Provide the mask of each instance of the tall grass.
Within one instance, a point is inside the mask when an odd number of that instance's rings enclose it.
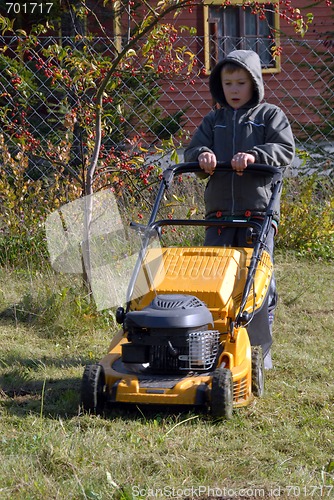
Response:
[[[231,421],[213,421],[205,411],[196,411],[192,408],[118,407],[108,408],[103,418],[82,414],[79,407],[79,389],[84,364],[99,360],[105,353],[115,329],[111,315],[98,315],[75,288],[74,281],[51,274],[26,273],[4,269],[0,273],[1,328],[0,381],[1,392],[0,499],[104,499],[127,500],[138,498],[207,498],[214,495],[227,498],[334,498],[334,420],[334,387],[332,373],[333,357],[334,305],[333,265],[327,262],[299,259],[293,254],[279,254],[276,259],[276,269],[280,298],[274,325],[273,371],[266,372],[266,391],[264,399],[256,399],[251,406],[235,411]]]
[[[8,222],[1,240],[0,301],[1,350],[0,355],[0,418],[1,426],[0,449],[0,499],[97,499],[133,500],[137,498],[274,498],[334,498],[334,388],[332,372],[333,358],[332,350],[334,326],[333,241],[333,186],[331,179],[313,178],[286,180],[282,201],[282,221],[277,242],[276,271],[280,297],[274,325],[273,370],[266,373],[266,395],[248,407],[234,412],[233,419],[225,422],[211,419],[205,411],[191,408],[176,408],[136,406],[108,408],[103,418],[82,414],[79,405],[80,384],[84,365],[97,361],[106,353],[109,343],[117,328],[112,311],[98,312],[85,294],[80,278],[69,275],[55,275],[45,261],[45,242],[43,229],[34,228],[35,243],[31,246],[22,230],[16,212],[6,214],[15,227],[13,239]],[[185,207],[181,184],[178,196],[167,201],[167,216],[176,214],[180,206]],[[189,235],[168,233],[163,237],[186,244],[203,238],[195,231]],[[193,214],[199,213],[202,196],[196,191],[187,208]],[[37,197],[32,193],[29,199],[33,208]]]

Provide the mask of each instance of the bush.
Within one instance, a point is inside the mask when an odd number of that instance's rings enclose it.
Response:
[[[79,181],[73,179],[69,182],[60,169],[51,171],[50,176],[32,180],[27,174],[29,163],[28,155],[24,146],[18,147],[15,155],[11,154],[3,138],[0,134],[0,191],[1,195],[0,252],[0,265],[5,266],[27,267],[32,265],[40,267],[48,260],[48,256],[44,226],[45,219],[50,213],[66,203],[74,200],[82,195],[82,187]],[[334,259],[334,185],[329,175],[316,173],[312,175],[302,175],[284,180],[281,207],[281,222],[276,243],[277,249],[293,249],[300,255],[329,260]],[[127,225],[130,220],[141,220],[145,223],[155,198],[161,169],[155,165],[147,165],[144,158],[139,155],[132,157],[132,162],[128,157],[119,158],[120,168],[113,172],[100,173],[99,189],[109,188],[114,192],[120,211]],[[163,211],[158,218],[203,217],[203,191],[205,184],[194,179],[181,179],[174,194],[166,198]],[[180,228],[166,228],[164,236],[164,244],[200,245],[203,240],[202,232],[198,228],[186,231]]]
[[[314,174],[285,179],[283,189],[281,205],[281,222],[279,232],[277,239],[277,248],[297,250],[300,255],[307,255],[318,258],[327,259],[334,259],[334,231],[333,227],[334,215],[334,186],[333,182],[329,176],[316,173]]]
[[[48,257],[44,228],[44,223],[47,215],[65,203],[76,198],[81,191],[77,183],[68,181],[62,176],[62,172],[53,172],[50,176],[33,181],[27,174],[29,167],[29,157],[24,146],[18,147],[15,154],[11,154],[4,141],[4,137],[0,134],[0,191],[1,195],[0,217],[0,265],[25,267],[32,264],[40,265]]]

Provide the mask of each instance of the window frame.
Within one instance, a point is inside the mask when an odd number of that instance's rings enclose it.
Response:
[[[204,62],[207,75],[210,74],[211,69],[210,64],[211,60],[210,45],[210,34],[209,11],[210,7],[217,6],[223,7],[222,0],[205,0],[203,5],[204,23]],[[274,18],[274,24],[273,28],[275,32],[275,45],[279,46],[280,42],[279,29],[279,24],[280,18],[278,8],[276,8],[273,14]],[[275,66],[270,68],[262,68],[262,73],[279,73],[281,70],[281,58],[279,54],[273,56]],[[230,0],[228,7],[241,7],[244,5],[242,0]],[[258,3],[263,4],[268,4],[268,0],[258,0]],[[278,7],[278,0],[274,0],[269,3]],[[217,59],[216,63],[219,61]]]

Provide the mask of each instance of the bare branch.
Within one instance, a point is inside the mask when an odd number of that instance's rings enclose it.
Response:
[[[103,105],[102,98],[106,87],[112,75],[128,51],[134,47],[145,35],[152,31],[157,24],[170,13],[186,6],[202,5],[202,0],[196,1],[190,4],[188,0],[182,0],[178,2],[171,1],[169,5],[159,13],[154,12],[154,17],[151,22],[146,25],[143,29],[138,31],[134,37],[128,42],[118,54],[104,78],[96,94],[96,106],[95,135],[95,144],[87,174],[86,181],[86,194],[92,194],[92,187],[93,179],[96,168],[101,146],[102,136],[102,113]],[[145,1],[145,6],[149,3]],[[152,11],[151,6],[148,10]]]

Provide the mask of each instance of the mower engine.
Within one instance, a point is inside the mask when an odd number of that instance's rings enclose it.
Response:
[[[178,373],[188,371],[208,371],[214,367],[217,359],[219,344],[219,332],[208,328],[213,326],[213,319],[211,313],[204,303],[194,296],[178,294],[174,295],[158,295],[145,309],[138,311],[131,311],[126,314],[124,322],[124,327],[127,333],[128,343],[122,345],[122,363],[131,363],[148,364],[151,373]]]

